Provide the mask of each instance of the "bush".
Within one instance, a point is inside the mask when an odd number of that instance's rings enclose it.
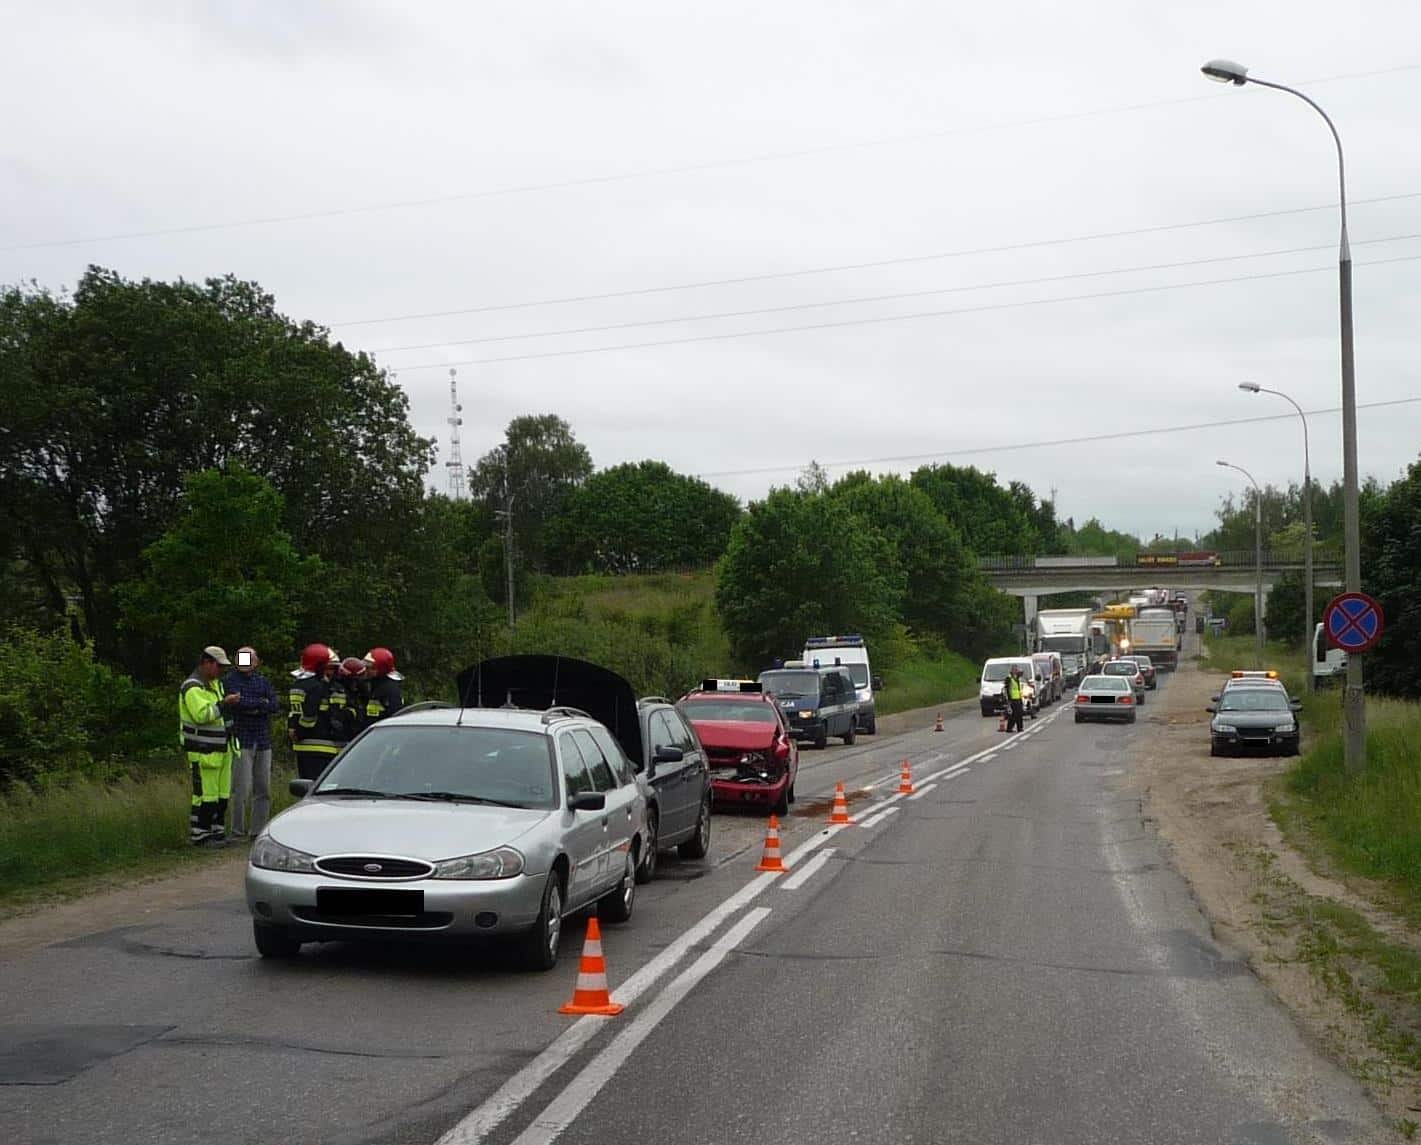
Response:
[[[19,782],[42,786],[69,776],[111,774],[117,760],[170,745],[176,750],[176,707],[164,715],[158,694],[146,692],[131,680],[95,660],[91,646],[77,642],[63,629],[50,633],[19,627],[8,629],[0,643],[0,788]]]

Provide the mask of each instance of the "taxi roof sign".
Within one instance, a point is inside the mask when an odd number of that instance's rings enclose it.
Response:
[[[707,692],[759,693],[763,690],[759,681],[740,679],[718,678],[707,678],[703,680],[701,690]]]

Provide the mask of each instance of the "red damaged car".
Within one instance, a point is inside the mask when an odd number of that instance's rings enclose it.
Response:
[[[759,682],[736,680],[704,680],[702,688],[687,694],[676,706],[692,724],[705,750],[711,777],[712,798],[720,807],[764,807],[784,816],[794,799],[798,765],[798,747],[773,699],[762,692]]]

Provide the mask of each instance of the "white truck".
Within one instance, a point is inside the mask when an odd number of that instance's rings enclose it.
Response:
[[[1038,612],[1036,619],[1036,640],[1035,651],[1060,653],[1065,680],[1074,687],[1079,682],[1093,658],[1090,627],[1092,615],[1091,608],[1045,610]]]
[[[1312,673],[1315,686],[1322,686],[1339,681],[1346,675],[1348,655],[1344,650],[1333,647],[1327,639],[1323,623],[1317,623],[1314,628]]]
[[[1176,617],[1173,608],[1167,605],[1147,605],[1138,608],[1136,617],[1129,624],[1130,651],[1146,654],[1158,669],[1173,670],[1177,667],[1180,638]]]
[[[846,635],[812,636],[806,639],[802,657],[805,664],[811,666],[841,666],[847,669],[855,686],[858,701],[857,730],[868,735],[876,734],[876,692],[883,688],[883,680],[873,674],[865,641],[862,635]]]

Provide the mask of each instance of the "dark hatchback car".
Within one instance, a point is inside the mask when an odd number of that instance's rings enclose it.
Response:
[[[1253,751],[1265,754],[1297,755],[1300,749],[1300,733],[1296,713],[1301,704],[1291,700],[1281,687],[1231,687],[1220,694],[1217,704],[1206,709],[1215,716],[1211,723],[1211,755],[1216,756]]]
[[[705,752],[690,723],[663,697],[636,699],[630,684],[615,672],[581,660],[553,655],[517,655],[486,660],[460,673],[457,683],[462,701],[469,706],[492,704],[541,709],[563,706],[582,711],[607,726],[632,763],[647,800],[646,828],[651,844],[642,848],[636,872],[637,883],[650,882],[657,868],[659,851],[675,846],[682,858],[697,859],[708,854],[711,830],[711,788]]]

